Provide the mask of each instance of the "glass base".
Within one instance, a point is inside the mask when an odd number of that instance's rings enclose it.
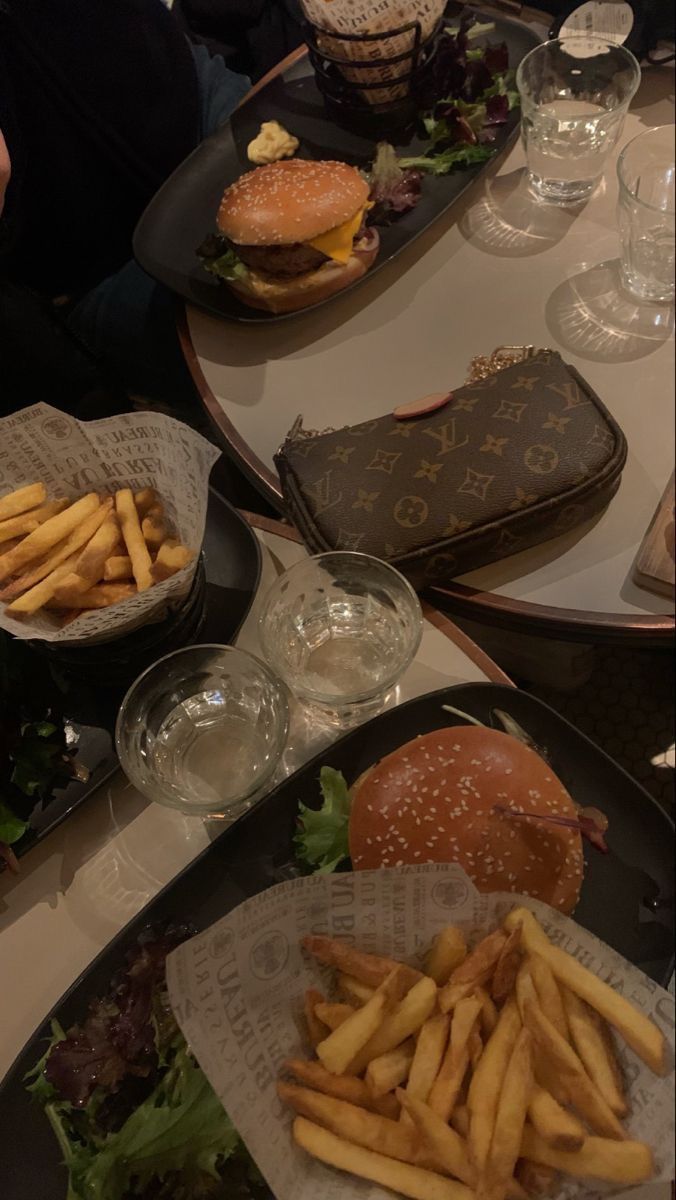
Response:
[[[565,180],[542,177],[532,172],[528,172],[528,182],[531,193],[539,200],[549,204],[561,206],[567,206],[581,203],[586,201],[591,197],[599,182],[599,177],[589,180]]]
[[[657,280],[648,278],[639,272],[633,271],[623,263],[621,269],[621,279],[623,288],[634,297],[640,300],[659,303],[671,303],[675,300],[676,289],[673,281]]]

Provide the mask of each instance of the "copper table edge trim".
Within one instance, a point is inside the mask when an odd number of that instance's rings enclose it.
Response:
[[[622,634],[627,641],[650,636],[666,643],[674,636],[675,619],[673,614],[640,614],[604,613],[594,610],[560,608],[527,601],[514,600],[498,593],[478,591],[468,585],[452,582],[448,584],[438,584],[430,588],[431,595],[437,594],[457,603],[462,614],[469,619],[479,620],[490,616],[495,622],[503,618],[505,625],[511,619],[516,627],[530,620],[535,622],[537,627],[526,631],[535,635],[559,632],[570,640],[572,635],[578,635],[578,641],[599,634],[608,636]]]
[[[508,675],[466,634],[456,626],[452,620],[428,602],[421,599],[423,617],[449,640],[476,665],[491,682],[511,687],[516,686]],[[262,515],[239,509],[240,514],[252,528],[275,535],[298,544],[302,544],[302,539],[295,527]]]

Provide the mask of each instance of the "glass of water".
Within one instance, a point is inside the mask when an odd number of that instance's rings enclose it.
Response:
[[[422,634],[422,612],[414,589],[398,571],[378,559],[361,553],[329,552],[300,561],[277,579],[266,598],[260,620],[259,632],[266,659],[300,700],[320,709],[323,720],[343,726],[356,723],[380,710],[387,696],[416,655]]]
[[[184,648],[159,660],[138,677],[123,700],[116,724],[116,747],[122,767],[132,783],[148,798],[191,815],[234,819],[261,797],[282,758],[288,734],[288,707],[284,685],[256,657],[230,646],[204,645]]]
[[[629,105],[637,89],[641,76],[639,64],[632,54],[622,46],[591,36],[579,35],[548,41],[533,49],[519,64],[516,77],[522,107],[521,130],[531,189],[540,200],[561,205],[578,203],[590,197],[602,176],[607,157],[618,141]]]
[[[673,127],[666,126],[647,130],[637,136],[625,146],[618,160],[619,194],[618,213],[622,250],[622,279],[626,289],[641,299],[668,302],[674,300],[675,238],[675,192],[676,176]]]

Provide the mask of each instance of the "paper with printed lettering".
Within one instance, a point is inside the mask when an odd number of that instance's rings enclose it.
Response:
[[[292,1114],[278,1101],[275,1086],[284,1058],[311,1056],[303,1034],[302,1008],[304,989],[314,986],[331,996],[334,972],[316,963],[301,949],[300,940],[308,932],[346,939],[363,950],[404,960],[417,967],[434,934],[446,924],[458,924],[471,942],[498,925],[517,903],[533,910],[551,938],[653,1018],[668,1038],[673,1063],[675,998],[574,922],[533,899],[506,894],[480,895],[458,865],[427,864],[396,869],[304,877],[284,882],[246,901],[201,934],[172,952],[166,965],[171,1005],[187,1040],[277,1200],[392,1200],[393,1193],[323,1166],[294,1145],[291,1135]],[[632,1136],[649,1142],[655,1150],[656,1181],[670,1181],[674,1173],[673,1116],[675,1075],[658,1079],[618,1038],[618,1046],[629,1089],[632,1112],[626,1124]],[[622,1189],[592,1187],[566,1180],[557,1191],[557,1198],[621,1194]]]
[[[161,619],[186,596],[193,579],[204,534],[208,496],[209,472],[221,452],[185,424],[165,415],[151,412],[130,413],[85,423],[47,404],[40,403],[0,419],[0,496],[33,482],[44,482],[49,500],[65,496],[74,499],[93,491],[107,494],[121,488],[156,487],[166,509],[168,522],[178,538],[197,553],[190,564],[171,578],[116,605],[84,614],[63,628],[52,614],[41,609],[33,618],[19,619],[6,615],[5,606],[0,603],[0,627],[18,638],[62,642],[93,643],[126,633],[143,624]]]
[[[445,9],[445,0],[416,0],[412,3],[400,0],[302,0],[302,5],[307,17],[316,27],[342,34],[372,34],[398,28],[413,21],[419,21],[423,40],[430,34]],[[369,41],[350,42],[332,38],[325,33],[318,36],[319,47],[338,58],[366,62],[403,55],[412,50],[415,44],[415,29],[395,36]],[[411,57],[404,57],[401,61],[384,67],[352,69],[348,66],[341,66],[341,71],[348,80],[357,83],[389,82],[409,73],[413,65]],[[408,83],[388,88],[367,88],[362,90],[362,95],[370,104],[379,104],[407,95]]]

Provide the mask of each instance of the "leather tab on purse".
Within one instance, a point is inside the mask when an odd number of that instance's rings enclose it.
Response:
[[[275,457],[289,514],[312,552],[334,549],[361,551],[393,563],[419,586],[454,577],[570,530],[602,509],[617,489],[627,453],[625,436],[586,381],[554,351],[531,351],[517,362],[476,371],[473,381],[455,390],[444,406],[403,421],[390,414],[342,430],[313,434],[303,431],[299,421]]]

